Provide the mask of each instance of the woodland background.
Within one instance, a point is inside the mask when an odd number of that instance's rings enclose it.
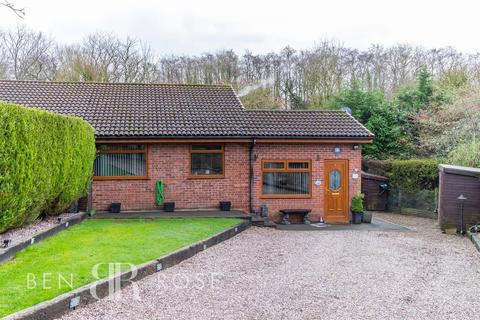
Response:
[[[295,49],[287,46],[279,52],[256,54],[246,51],[242,54],[229,50],[210,52],[195,56],[162,55],[152,50],[148,43],[129,37],[121,38],[105,33],[92,34],[79,43],[62,45],[44,34],[20,26],[14,29],[0,30],[0,78],[22,80],[86,81],[109,82],[155,82],[203,84],[230,84],[236,89],[246,108],[293,109],[338,109],[344,106],[351,108],[353,115],[376,135],[375,143],[363,147],[365,159],[431,159],[456,164],[480,167],[480,92],[480,53],[466,54],[449,47],[430,49],[404,44],[388,47],[373,45],[367,50],[350,49],[335,41],[323,41],[308,49]]]

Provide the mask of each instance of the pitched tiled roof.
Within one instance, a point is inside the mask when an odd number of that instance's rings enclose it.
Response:
[[[314,110],[302,111],[257,110],[246,110],[249,130],[257,136],[276,136],[319,137],[374,137],[367,129],[351,116],[343,111],[330,111],[326,110],[318,111]]]
[[[231,86],[217,85],[140,84],[126,83],[51,82],[33,81],[16,81],[0,80],[0,99],[29,107],[36,107],[61,114],[78,116],[89,122],[95,128],[97,137],[195,137],[199,136],[234,137],[312,137],[371,138],[372,134],[353,118],[344,112],[334,111],[246,111]]]

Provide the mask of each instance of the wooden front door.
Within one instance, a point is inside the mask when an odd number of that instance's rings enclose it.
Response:
[[[324,179],[325,183],[324,216],[324,220],[328,223],[348,223],[350,219],[348,201],[349,198],[348,193],[349,189],[348,184],[348,160],[325,160],[325,164],[324,169],[325,175]]]

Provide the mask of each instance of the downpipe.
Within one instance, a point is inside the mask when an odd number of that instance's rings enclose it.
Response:
[[[256,138],[252,138],[251,145],[250,143],[249,150],[249,209],[250,213],[254,212],[253,204],[254,192],[254,171],[253,167],[254,161],[254,148],[256,144]]]

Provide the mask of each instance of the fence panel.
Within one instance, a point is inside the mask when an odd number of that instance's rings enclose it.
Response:
[[[405,190],[401,188],[393,188],[390,191],[388,201],[388,206],[390,211],[405,214],[411,214],[428,217],[435,218],[437,217],[437,210],[438,188],[431,190],[417,190],[415,191]]]

